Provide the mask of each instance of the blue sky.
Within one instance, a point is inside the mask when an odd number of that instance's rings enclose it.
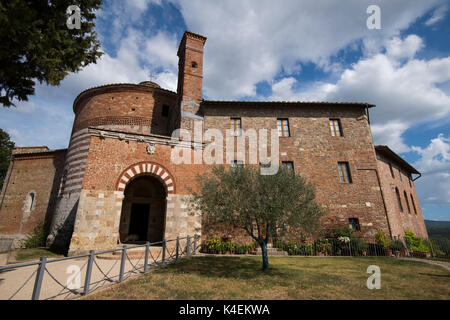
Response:
[[[0,108],[0,127],[8,131],[18,146],[46,145],[52,148],[67,148],[73,119],[72,104],[77,94],[90,87],[109,83],[128,82],[135,83],[150,79],[171,90],[176,90],[177,72],[177,46],[185,29],[207,36],[205,51],[204,97],[208,99],[244,100],[353,101],[369,102],[378,105],[371,112],[372,133],[376,144],[386,144],[422,172],[422,177],[415,182],[425,218],[450,221],[450,0],[411,1],[319,0],[313,1],[283,0],[282,5],[276,1],[138,0],[106,0],[97,17],[97,31],[105,54],[98,64],[89,66],[77,74],[71,74],[57,87],[38,85],[34,96],[27,102],[17,102],[17,108]],[[381,29],[369,30],[366,23],[368,6],[374,4],[380,7]]]

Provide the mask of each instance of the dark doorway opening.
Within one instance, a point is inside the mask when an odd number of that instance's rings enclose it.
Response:
[[[131,208],[131,212],[129,230],[129,235],[136,235],[138,239],[132,239],[135,241],[146,241],[147,239],[148,225],[150,208],[150,204],[133,203]]]
[[[131,180],[127,185],[124,192],[124,199],[122,205],[121,217],[119,229],[121,243],[132,244],[142,244],[148,241],[151,243],[161,242],[164,238],[166,209],[166,200],[167,194],[163,184],[160,180],[153,176],[149,175],[141,175]]]

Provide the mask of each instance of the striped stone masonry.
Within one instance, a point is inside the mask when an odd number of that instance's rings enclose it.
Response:
[[[126,186],[129,181],[134,177],[138,175],[145,174],[149,174],[155,176],[163,182],[166,188],[167,194],[175,194],[175,188],[174,179],[172,175],[162,166],[158,164],[150,162],[142,162],[137,164],[134,164],[129,167],[123,172],[118,180],[116,187],[116,191],[124,192]]]

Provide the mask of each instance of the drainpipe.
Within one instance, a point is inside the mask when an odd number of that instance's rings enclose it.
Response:
[[[4,200],[9,183],[12,173],[14,166],[15,159],[14,155],[11,155],[11,166],[9,172],[8,179],[4,183],[2,188],[3,194],[0,204],[0,211],[3,205]]]

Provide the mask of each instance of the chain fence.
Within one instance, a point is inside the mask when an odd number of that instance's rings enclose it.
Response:
[[[194,235],[152,243],[132,246],[125,245],[121,248],[97,252],[92,250],[87,254],[61,258],[49,259],[43,257],[38,261],[5,266],[0,267],[0,284],[2,288],[0,294],[0,299],[7,300],[17,299],[22,300],[72,299],[86,295],[109,284],[120,283],[134,275],[147,273],[149,270],[161,267],[184,257],[195,255],[199,249],[199,235]]]

